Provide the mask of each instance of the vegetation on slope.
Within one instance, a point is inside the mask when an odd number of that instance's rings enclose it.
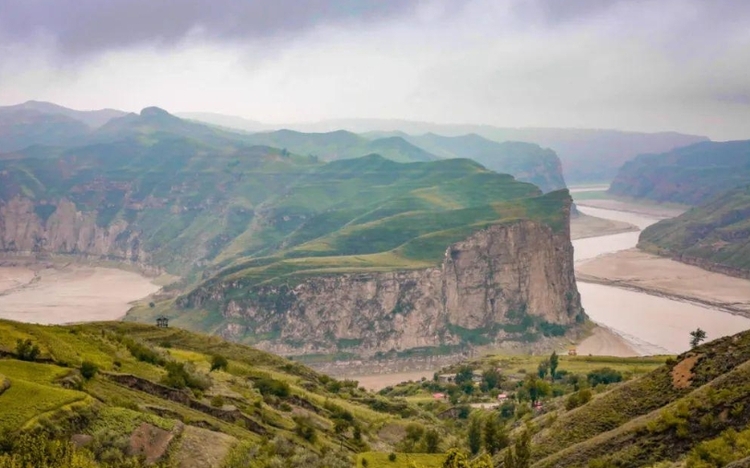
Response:
[[[732,141],[728,142],[703,142],[676,149],[666,153],[641,155],[623,165],[609,188],[609,194],[649,199],[659,202],[668,202],[695,205],[704,203],[725,191],[746,184],[750,177],[750,141]]]
[[[351,467],[354,453],[375,449],[387,452],[394,450],[395,441],[381,437],[380,431],[400,433],[408,423],[434,426],[443,438],[441,426],[434,416],[404,402],[393,402],[358,388],[356,382],[331,379],[301,365],[247,347],[176,329],[125,323],[98,323],[70,326],[42,326],[0,321],[0,381],[7,382],[0,394],[0,467],[26,466],[24,460],[35,466],[139,466],[146,460],[157,461],[163,466],[249,466],[264,466]],[[18,340],[31,340],[41,351],[32,361],[19,359]],[[80,464],[64,461],[75,452]],[[71,439],[82,448],[77,451],[68,443]],[[138,434],[150,434],[144,444]],[[55,440],[55,446],[47,446],[47,440]]]
[[[531,143],[508,141],[500,143],[492,141],[475,134],[470,134],[461,136],[449,137],[429,133],[421,136],[408,136],[404,137],[410,142],[444,158],[467,158],[475,160],[487,168],[496,172],[512,174],[516,179],[536,185],[544,192],[555,191],[566,187],[562,172],[562,168],[560,160],[553,150],[543,148],[536,144]]]
[[[750,277],[750,185],[729,190],[706,203],[692,209],[677,217],[661,221],[645,229],[640,236],[638,247],[644,250],[671,257],[707,268],[742,277]]]

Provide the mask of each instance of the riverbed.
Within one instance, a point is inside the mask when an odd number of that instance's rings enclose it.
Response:
[[[47,324],[116,320],[122,318],[131,306],[131,302],[145,297],[160,289],[150,279],[133,272],[118,269],[74,264],[62,265],[44,265],[29,263],[25,264],[0,267],[0,318],[32,323]]]
[[[750,319],[717,308],[682,300],[612,286],[583,282],[579,276],[578,286],[586,312],[592,320],[622,337],[640,354],[680,353],[689,349],[689,333],[699,327],[707,332],[709,340],[737,333],[750,328]],[[634,205],[603,205],[619,209],[602,208],[602,203],[598,203],[596,207],[588,206],[589,201],[578,202],[578,209],[583,213],[591,216],[630,223],[642,229],[664,218],[675,214],[666,209],[656,209]],[[634,248],[637,243],[639,232],[628,232],[574,241],[576,267],[580,268],[584,264],[604,255]],[[724,277],[728,283],[736,280],[729,277]]]

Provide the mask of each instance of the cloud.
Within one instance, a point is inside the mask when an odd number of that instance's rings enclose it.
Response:
[[[68,56],[87,55],[110,50],[145,45],[173,46],[190,37],[213,41],[238,41],[298,35],[318,26],[327,25],[379,22],[412,13],[420,3],[415,0],[164,0],[0,0],[2,11],[0,15],[0,38],[7,43],[27,43],[42,39],[53,42],[62,54]]]

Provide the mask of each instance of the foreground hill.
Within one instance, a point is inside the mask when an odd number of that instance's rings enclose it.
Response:
[[[721,194],[708,202],[695,207],[678,217],[661,221],[645,229],[640,236],[638,247],[644,250],[671,257],[683,262],[697,265],[706,269],[741,277],[750,278],[750,186],[746,185]]]
[[[623,165],[609,188],[609,194],[646,199],[661,202],[668,202],[692,205],[702,204],[724,191],[746,184],[750,177],[750,141],[732,141],[728,142],[703,142],[659,154],[643,154]]]
[[[335,380],[296,363],[246,347],[176,329],[123,323],[98,323],[62,327],[29,325],[0,320],[0,466],[133,467],[154,463],[181,468],[264,466],[352,467],[353,454],[372,447],[389,452],[411,422],[440,427],[437,418],[401,401],[390,400],[358,389],[356,382]],[[46,446],[50,438],[66,444],[71,440],[80,448],[76,465],[60,447]],[[41,434],[43,439],[22,438],[20,431]],[[17,464],[6,464],[15,452]]]
[[[286,150],[254,145],[243,135],[179,119],[160,109],[150,108],[112,120],[87,136],[87,144],[73,147],[35,147],[0,157],[0,249],[6,253],[39,255],[62,254],[129,263],[147,272],[169,272],[183,277],[155,306],[132,312],[131,318],[151,321],[155,313],[168,313],[180,326],[214,333],[288,354],[407,352],[416,348],[441,353],[472,343],[486,344],[507,338],[524,342],[566,333],[584,319],[574,278],[568,224],[570,197],[565,190],[543,195],[537,187],[491,171],[466,158],[401,164],[376,155],[327,163]]]

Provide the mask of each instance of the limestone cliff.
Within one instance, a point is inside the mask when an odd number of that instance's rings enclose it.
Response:
[[[244,288],[241,281],[208,283],[177,301],[180,307],[219,310],[223,320],[216,332],[231,340],[251,342],[260,348],[283,354],[354,352],[362,355],[465,343],[484,344],[506,340],[533,340],[541,335],[561,335],[571,325],[584,318],[573,270],[573,252],[568,226],[555,231],[547,225],[527,220],[508,224],[494,225],[447,247],[441,266],[419,270],[315,276],[290,284]]]
[[[127,222],[123,220],[119,220],[105,227],[98,226],[96,222],[96,212],[82,212],[77,209],[74,203],[64,198],[54,203],[39,205],[26,198],[15,197],[6,202],[0,202],[0,252],[19,254],[67,254],[105,259],[135,264],[151,270],[148,256],[142,248],[138,232],[131,231]],[[44,220],[41,208],[46,208],[51,214]]]

